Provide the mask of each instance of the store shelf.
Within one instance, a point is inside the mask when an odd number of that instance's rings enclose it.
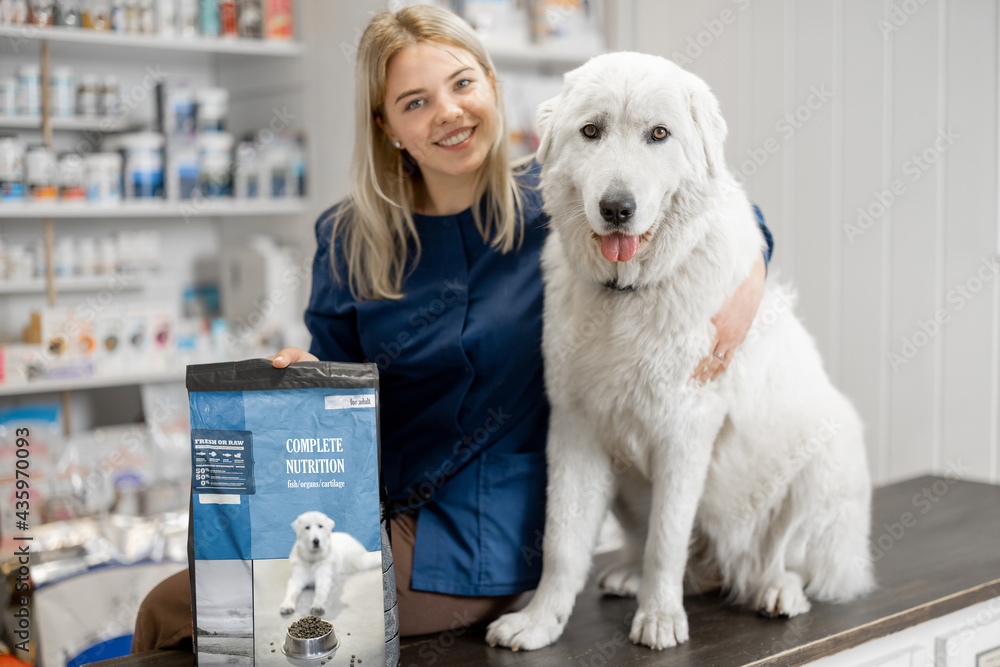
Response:
[[[116,33],[78,28],[27,26],[0,26],[0,37],[6,37],[10,42],[47,40],[56,42],[108,46],[151,51],[178,51],[261,56],[274,56],[297,57],[306,51],[301,43],[235,38],[211,38],[197,37],[187,38],[152,35],[124,35]]]
[[[139,374],[120,375],[70,380],[55,381],[49,380],[40,380],[24,385],[8,386],[0,385],[0,396],[12,396],[72,390],[80,390],[159,383],[184,381],[186,369],[182,367],[174,370]]]
[[[107,117],[67,117],[63,118],[51,118],[52,130],[77,131],[117,132],[141,129],[145,124],[125,122],[115,118]],[[42,126],[41,118],[36,116],[0,116],[0,129],[16,129],[41,130]]]
[[[521,36],[502,36],[498,35],[489,37],[483,41],[496,67],[512,66],[522,68],[544,67],[573,68],[583,64],[592,57],[605,52],[604,48],[598,44],[597,40],[587,40],[592,43],[554,39],[538,44],[531,42]]]
[[[148,284],[144,277],[125,274],[116,274],[112,275],[77,276],[70,278],[56,278],[55,285],[57,292],[91,292],[112,288],[116,291],[133,291],[142,289]],[[46,281],[40,278],[27,281],[0,281],[0,295],[45,293],[46,289]]]
[[[0,204],[0,219],[31,219],[52,218],[73,219],[178,218],[192,219],[208,217],[251,217],[302,214],[305,210],[304,200],[296,198],[280,199],[251,199],[245,200],[219,199],[196,201],[171,202],[160,200],[133,201],[104,205],[81,203],[45,203],[33,202]]]

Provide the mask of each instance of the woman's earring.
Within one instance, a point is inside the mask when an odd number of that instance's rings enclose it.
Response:
[[[393,146],[398,149],[400,149],[402,145],[400,141],[396,140],[398,141],[393,142]]]

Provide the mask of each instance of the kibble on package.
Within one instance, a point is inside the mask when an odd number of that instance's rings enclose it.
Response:
[[[276,370],[268,360],[255,360],[188,366],[187,375],[191,420],[192,484],[190,561],[196,656],[199,665],[270,665],[331,660],[336,655],[357,657],[357,662],[394,667],[399,663],[398,614],[381,473],[378,422],[378,377],[376,365],[305,361]]]

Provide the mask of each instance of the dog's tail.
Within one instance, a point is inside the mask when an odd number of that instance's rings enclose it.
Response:
[[[351,574],[376,568],[381,568],[382,560],[380,551],[367,552],[361,543],[351,538],[350,542],[345,544],[340,548],[343,555],[343,562],[346,573]]]
[[[816,600],[830,602],[846,602],[868,593],[876,587],[873,563],[868,547],[869,532],[868,527],[869,517],[868,504],[856,503],[835,509],[836,516],[822,536],[818,536],[810,548],[812,576],[805,592]]]
[[[381,568],[382,564],[382,559],[381,554],[378,550],[373,552],[366,552],[359,561],[359,570],[365,570],[377,568]]]

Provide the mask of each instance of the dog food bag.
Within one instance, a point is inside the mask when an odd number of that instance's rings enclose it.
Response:
[[[378,376],[375,364],[301,362],[276,370],[268,360],[254,360],[187,366],[191,427],[192,491],[189,553],[196,652],[199,665],[292,665],[350,664],[395,667],[399,661],[398,614],[380,461]]]

